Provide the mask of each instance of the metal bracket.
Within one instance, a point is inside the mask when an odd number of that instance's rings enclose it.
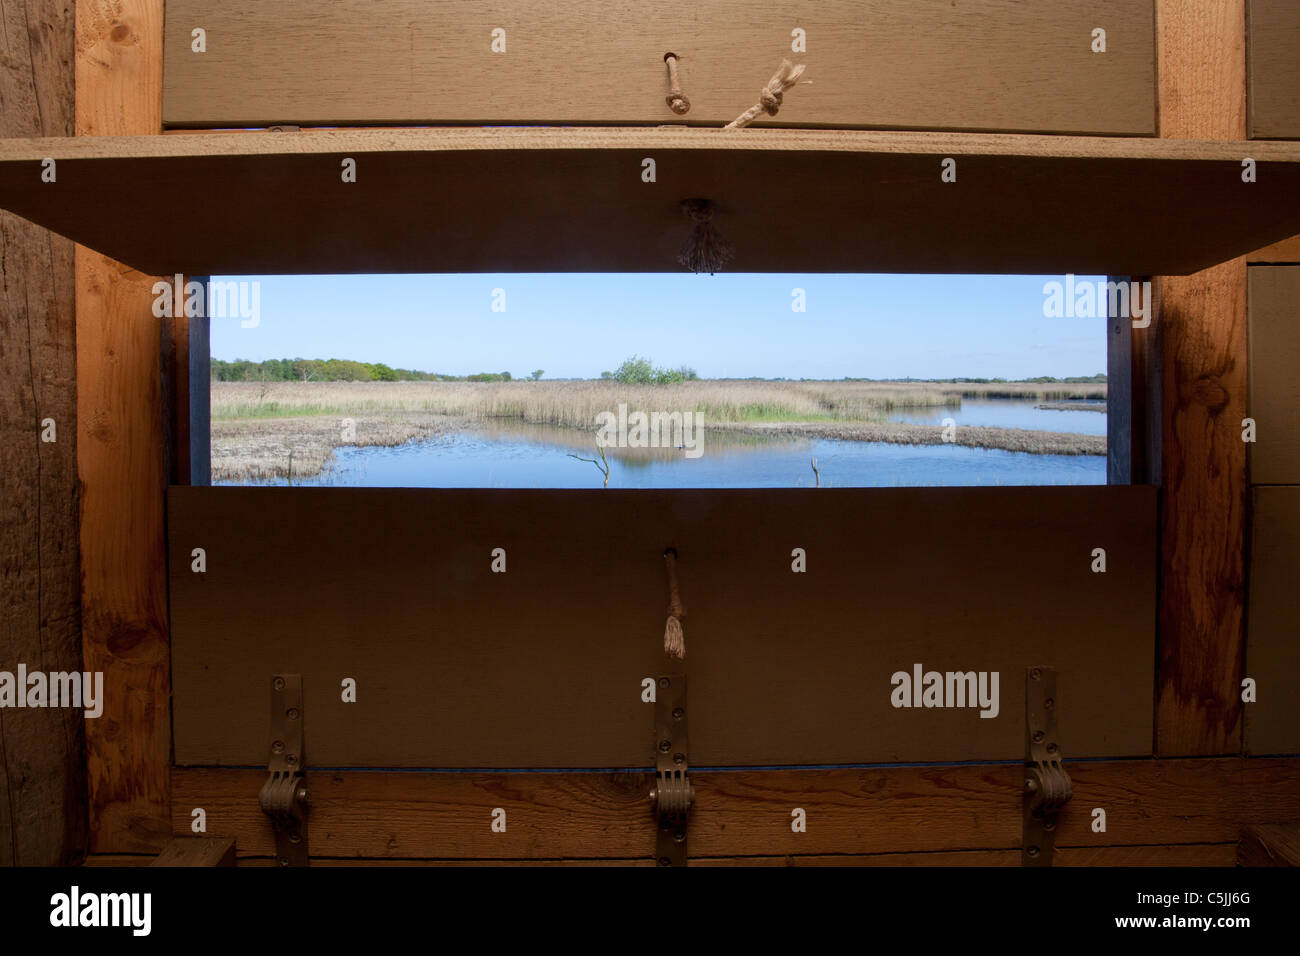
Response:
[[[1046,665],[1028,668],[1026,678],[1026,761],[1023,802],[1022,866],[1052,866],[1058,811],[1072,798],[1072,783],[1062,764],[1062,755],[1057,734],[1056,716],[1058,708],[1055,669]]]
[[[275,836],[277,861],[280,866],[308,866],[309,862],[304,746],[302,676],[286,674],[273,676],[271,699],[271,740],[268,778],[258,795],[262,811],[270,817]]]
[[[694,799],[694,790],[688,776],[689,741],[687,727],[685,674],[679,671],[662,675],[657,680],[655,711],[655,736],[656,778],[650,792],[650,803],[657,816],[656,858],[660,866],[687,866],[687,835],[688,813]]]

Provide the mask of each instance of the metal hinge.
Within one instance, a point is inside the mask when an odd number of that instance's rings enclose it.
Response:
[[[656,858],[660,866],[685,866],[687,862],[687,835],[688,813],[694,799],[694,790],[688,775],[688,746],[685,673],[673,672],[659,677],[656,690],[655,737],[656,777],[650,793],[651,806],[657,817]]]
[[[296,132],[301,131],[301,127],[296,125],[279,124],[266,127],[266,132]]]
[[[307,814],[307,791],[305,777],[302,675],[286,674],[273,676],[271,699],[271,740],[268,778],[258,795],[262,811],[270,817],[275,837],[277,861],[280,866],[309,866]]]
[[[1023,802],[1022,866],[1052,866],[1058,811],[1072,798],[1072,782],[1062,763],[1062,755],[1057,734],[1056,670],[1045,665],[1028,668],[1026,679],[1026,761]]]

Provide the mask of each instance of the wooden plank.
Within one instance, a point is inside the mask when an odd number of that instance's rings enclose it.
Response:
[[[1300,578],[1300,486],[1256,487],[1252,489],[1252,524],[1248,627],[1245,675],[1257,681],[1258,701],[1245,705],[1246,723],[1245,748],[1248,753],[1300,753],[1300,623],[1295,604],[1296,581]]]
[[[1249,264],[1295,264],[1300,263],[1300,236],[1296,236],[1270,245],[1251,254],[1247,257]]]
[[[0,213],[0,426],[0,578],[0,669],[13,673],[21,662],[34,672],[80,672],[81,656],[77,515],[77,422],[76,413],[72,243],[7,213]],[[83,716],[66,708],[0,709],[0,865],[54,866],[71,864],[84,854],[87,840]],[[73,126],[73,21],[67,5],[53,0],[19,0],[0,5],[0,136],[70,136]],[[33,175],[29,189],[55,188]]]
[[[725,766],[1012,758],[1023,754],[1023,686],[1027,666],[1050,662],[1062,673],[1062,734],[1073,757],[1149,754],[1154,606],[1155,492],[1147,487],[945,488],[676,491],[580,491],[214,487],[169,490],[175,753],[177,764],[258,764],[266,761],[268,684],[275,673],[303,674],[310,760],[322,766],[540,768],[637,767],[650,765],[651,707],[641,699],[642,679],[659,674],[666,589],[662,550],[676,546],[689,614],[692,765]],[[973,708],[894,707],[892,674],[923,670],[1000,672],[998,716],[984,719]],[[792,549],[805,548],[809,571],[792,573]],[[1107,573],[1092,573],[1093,548],[1106,548]],[[340,701],[344,678],[357,681],[357,703]],[[506,549],[507,573],[491,572],[494,548]],[[194,548],[204,548],[205,572],[192,571]]]
[[[313,771],[308,767],[312,857],[466,859],[631,859],[653,855],[654,829],[646,798],[650,773],[492,774]],[[958,766],[719,772],[691,772],[697,791],[690,824],[691,858],[730,856],[913,853],[1019,849],[1021,837],[1021,767],[1014,765]],[[1069,763],[1075,794],[1060,818],[1057,843],[1062,852],[1126,846],[1236,844],[1242,825],[1295,817],[1300,810],[1300,760],[1223,758],[1203,760]],[[209,834],[234,837],[242,857],[273,854],[271,829],[256,800],[265,770],[175,769],[173,819],[177,834],[189,832],[192,807],[205,808]],[[491,812],[498,807],[506,812],[507,832],[491,832]],[[792,809],[806,810],[807,832],[791,832]],[[1106,809],[1106,832],[1093,832],[1094,808]]]
[[[1239,427],[1245,415],[1246,365],[1246,265],[1239,258],[1185,278],[1160,277],[1155,287],[1160,307],[1155,319],[1161,375],[1160,476],[1162,482],[1157,751],[1162,756],[1240,752],[1241,743],[1240,675],[1244,638],[1243,630],[1246,460]],[[1245,8],[1239,3],[1186,4],[1175,0],[1157,0],[1161,137],[1215,137],[1231,141],[1245,137]],[[1240,182],[1246,192],[1259,185]]]
[[[1258,824],[1243,828],[1238,858],[1239,866],[1300,867],[1300,826],[1293,824]]]
[[[1300,11],[1293,0],[1247,0],[1249,40],[1249,129],[1251,138],[1300,138]]]
[[[165,485],[161,407],[160,320],[152,316],[153,280],[82,247],[76,253],[77,309],[78,458],[81,485],[81,534],[83,634],[85,669],[104,672],[105,708],[101,719],[86,722],[92,849],[101,852],[158,851],[168,839],[169,685],[163,497]],[[160,130],[162,0],[84,0],[77,4],[76,125],[78,136],[122,136]],[[175,192],[164,199],[169,213],[158,223],[175,223]]]
[[[234,841],[229,838],[216,838],[185,836],[178,836],[169,842],[162,852],[153,861],[150,865],[156,867],[234,867],[236,859],[236,850]]]
[[[919,853],[839,854],[796,854],[777,856],[697,857],[690,861],[691,866],[880,866],[885,867],[908,866],[986,866],[1021,867],[1021,851],[1017,849]],[[1057,849],[1054,861],[1055,866],[1126,866],[1159,867],[1184,866],[1227,867],[1237,863],[1238,846],[1231,843],[1159,846],[1134,846]],[[658,863],[651,857],[588,860],[574,859],[478,859],[345,859],[316,857],[310,862],[313,867],[368,866],[390,867],[505,866],[622,866],[655,867]],[[99,855],[89,857],[83,864],[88,867],[129,867],[150,865],[150,858],[142,855]],[[235,865],[246,867],[269,867],[277,865],[274,857],[244,856]]]
[[[1252,143],[1260,181],[1241,183],[1242,146],[1234,143],[873,131],[501,128],[161,136],[0,142],[0,205],[147,272],[213,274],[553,271],[677,271],[677,256],[691,231],[679,201],[703,195],[718,204],[714,225],[736,250],[729,271],[822,272],[1061,272],[1146,275],[1190,272],[1300,232],[1300,143]],[[61,174],[57,191],[31,190],[30,174],[44,156],[57,157]],[[195,230],[162,230],[174,195],[185,195]],[[944,158],[956,160],[957,182],[941,181]],[[356,182],[342,182],[344,158],[357,161]],[[655,183],[641,180],[646,158],[655,160]]]
[[[907,0],[823,0],[815,5],[779,0],[758,9],[743,0],[703,0],[669,14],[628,0],[520,0],[496,11],[465,0],[392,0],[378,8],[361,0],[321,4],[289,0],[270,5],[250,0],[171,0],[168,6],[164,111],[167,125],[211,126],[434,124],[725,124],[752,105],[783,56],[807,65],[806,79],[787,94],[773,122],[781,124],[1153,135],[1155,118],[1152,0],[1040,0],[1034,4],[989,0],[959,4],[917,4]],[[676,52],[691,110],[681,117],[668,108],[665,52]],[[1107,29],[1107,52],[1092,53],[1092,30]],[[193,52],[192,29],[207,30],[206,53]],[[493,28],[506,31],[506,52],[491,51]],[[806,53],[791,52],[796,27],[806,32]]]
[[[1256,441],[1247,444],[1251,483],[1300,485],[1300,377],[1296,374],[1300,366],[1300,265],[1294,266],[1258,266],[1249,268],[1249,399],[1247,413],[1256,422]]]

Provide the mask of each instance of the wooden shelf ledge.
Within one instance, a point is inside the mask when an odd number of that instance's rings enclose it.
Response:
[[[865,131],[669,128],[449,128],[0,140],[0,206],[148,274],[229,274],[495,272],[672,272],[691,225],[678,207],[682,198],[705,197],[717,203],[716,227],[736,250],[728,272],[810,272],[1186,274],[1300,233],[1300,143]],[[1243,183],[1241,163],[1248,156],[1257,162],[1257,182]],[[941,160],[956,159],[956,182],[941,182]],[[356,159],[356,183],[342,182],[343,159]],[[56,160],[56,181],[42,182],[42,160]],[[655,160],[655,182],[643,181],[643,159]]]

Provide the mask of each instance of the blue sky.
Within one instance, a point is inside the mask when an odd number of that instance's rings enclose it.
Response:
[[[1106,371],[1105,319],[1043,317],[1043,283],[1063,276],[806,275],[759,274],[500,274],[225,277],[260,281],[260,320],[256,327],[242,328],[239,318],[213,318],[210,353],[218,359],[343,358],[457,375],[506,370],[519,377],[543,368],[547,378],[592,378],[636,353],[663,367],[691,366],[703,377],[870,378],[1021,377],[1094,375]],[[792,311],[792,289],[806,290],[806,312]],[[505,312],[492,312],[493,289],[505,290]]]

